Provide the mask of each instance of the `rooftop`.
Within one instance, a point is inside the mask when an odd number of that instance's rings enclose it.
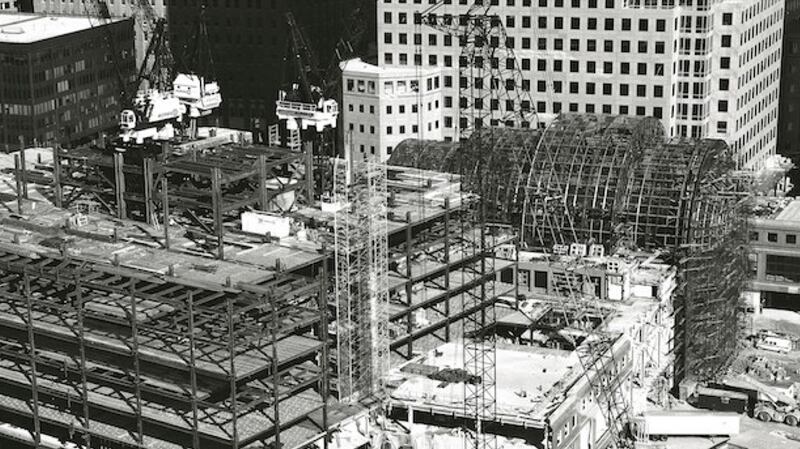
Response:
[[[0,43],[23,44],[41,41],[97,27],[102,25],[100,19],[92,17],[64,16],[54,16],[39,14],[24,14],[0,12]],[[110,20],[115,21],[126,20],[120,18]]]
[[[757,205],[754,209],[754,218],[764,220],[772,220],[782,222],[800,222],[800,199],[779,197],[768,197],[759,200]]]
[[[559,402],[555,400],[580,377],[581,371],[577,354],[572,351],[498,343],[496,354],[496,365],[504,367],[496,373],[497,393],[496,399],[497,417],[503,421],[523,425],[544,425],[547,414]],[[464,395],[463,383],[446,383],[403,368],[394,373],[396,380],[404,379],[391,394],[392,399],[404,403],[415,402],[414,408],[418,410],[430,408],[433,413],[463,413]],[[445,344],[412,362],[417,366],[421,365],[428,369],[464,368],[462,343],[458,341]]]

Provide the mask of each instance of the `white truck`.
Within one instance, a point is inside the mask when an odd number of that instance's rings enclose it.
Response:
[[[631,423],[631,432],[637,441],[663,440],[669,437],[682,436],[731,436],[739,433],[741,417],[739,414],[727,412],[715,412],[704,410],[661,410],[657,411],[648,411],[634,418]]]

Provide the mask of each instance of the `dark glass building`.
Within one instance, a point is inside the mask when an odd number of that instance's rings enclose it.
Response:
[[[275,122],[275,102],[280,86],[289,81],[285,61],[290,36],[284,14],[291,10],[323,68],[331,63],[337,41],[351,29],[361,27],[363,31],[361,48],[366,48],[366,43],[375,41],[375,1],[368,0],[203,0],[206,4],[206,20],[216,76],[222,90],[223,102],[218,115],[221,125],[252,130],[257,122],[263,130],[267,124]],[[200,0],[168,0],[167,13],[174,53],[179,56],[195,34]],[[362,10],[356,24],[351,18],[356,7]]]
[[[116,125],[119,112],[119,98],[118,69],[123,77],[129,77],[134,73],[133,24],[132,19],[117,19],[106,26],[88,18],[26,14],[0,13],[0,150],[17,150],[21,139],[28,145],[35,141],[41,144],[56,142],[67,145],[85,141]],[[106,40],[112,35],[120,58],[114,58]]]
[[[793,159],[796,164],[800,163],[800,0],[787,0],[784,24],[783,47],[781,73],[779,122],[778,133],[778,153]],[[800,176],[794,175],[794,183],[800,182]]]

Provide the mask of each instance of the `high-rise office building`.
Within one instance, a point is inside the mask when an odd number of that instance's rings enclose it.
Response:
[[[129,19],[120,19],[101,25],[84,17],[50,16],[45,15],[0,13],[0,146],[4,149],[18,149],[21,138],[29,144],[35,140],[41,143],[59,142],[64,143],[77,142],[91,137],[117,124],[119,112],[119,91],[117,69],[124,76],[130,77],[134,73],[133,22]],[[120,59],[114,58],[105,40],[108,34],[113,34]]]
[[[778,153],[790,157],[797,163],[800,159],[800,0],[786,0],[785,29],[783,39],[782,69],[781,80],[778,143]]]
[[[739,167],[757,168],[776,150],[778,103],[784,0],[737,0],[718,2],[694,0],[488,0],[492,2],[490,12],[503,21],[508,37],[507,46],[513,47],[523,78],[522,88],[530,91],[537,113],[550,116],[563,112],[579,112],[655,116],[661,120],[669,136],[692,138],[710,137],[726,140],[736,152]],[[443,134],[447,138],[458,138],[458,65],[460,50],[458,39],[419,23],[415,16],[430,7],[431,0],[379,0],[378,5],[378,54],[380,67],[442,67],[444,92]],[[445,0],[435,13],[456,17],[467,12],[472,0]],[[408,137],[428,138],[423,129],[419,134],[409,133]]]

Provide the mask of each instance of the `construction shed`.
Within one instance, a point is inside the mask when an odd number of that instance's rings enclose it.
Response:
[[[676,378],[713,378],[734,354],[737,328],[736,308],[747,271],[745,244],[749,193],[742,176],[734,171],[734,162],[727,144],[717,140],[679,141],[667,139],[658,120],[653,118],[584,114],[561,114],[546,130],[496,129],[472,134],[480,145],[468,145],[472,154],[459,158],[457,149],[441,150],[433,168],[459,172],[466,186],[491,185],[491,198],[498,202],[489,215],[496,220],[506,221],[519,229],[522,242],[530,248],[565,251],[571,243],[600,243],[608,249],[618,246],[634,246],[644,249],[664,251],[679,269],[679,286],[675,298]],[[432,159],[416,157],[415,152],[426,152],[430,143],[407,141],[400,144],[390,160],[389,164],[423,163]],[[468,161],[461,164],[454,163],[459,159]]]

